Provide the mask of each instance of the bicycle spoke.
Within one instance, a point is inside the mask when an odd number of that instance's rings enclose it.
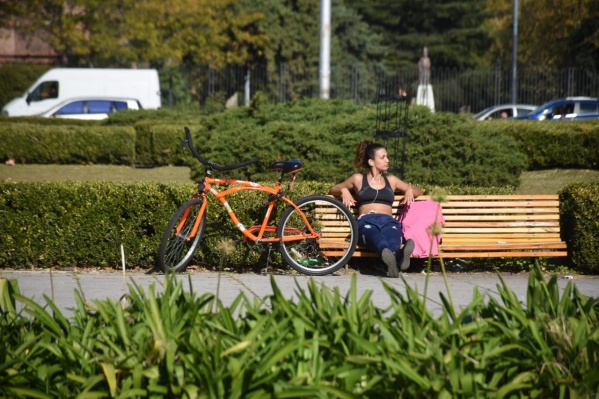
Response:
[[[345,206],[335,199],[325,196],[308,196],[296,202],[298,209],[291,207],[284,212],[278,226],[278,236],[283,239],[280,245],[280,252],[287,263],[296,270],[309,275],[323,275],[332,273],[347,264],[354,252],[357,241],[357,227],[353,215]],[[318,239],[311,238],[309,228],[302,217],[302,212],[313,229],[322,236]],[[332,213],[329,208],[335,208]]]
[[[159,250],[159,265],[165,271],[182,271],[188,264],[197,248],[202,237],[206,226],[205,216],[198,222],[199,212],[202,204],[202,200],[195,199],[183,204],[175,214],[171,220],[163,236]],[[197,223],[199,224],[196,234],[191,236]]]

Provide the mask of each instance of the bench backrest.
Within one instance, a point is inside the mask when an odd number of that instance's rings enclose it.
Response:
[[[559,195],[449,195],[441,205],[445,224],[442,230],[442,252],[444,256],[451,257],[524,256],[567,256],[566,247],[560,236],[559,213]],[[397,195],[393,205],[393,214],[399,216],[404,209],[400,202],[404,196]],[[372,256],[365,249],[358,247],[355,256]],[[420,196],[417,201],[429,200],[431,196]]]

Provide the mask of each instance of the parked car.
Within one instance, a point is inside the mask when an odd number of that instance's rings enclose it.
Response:
[[[23,95],[12,100],[4,106],[0,112],[1,116],[34,116],[46,113],[67,101],[86,98],[121,98],[138,100],[144,109],[161,109],[161,97],[158,71],[154,69],[123,69],[101,68],[52,68],[44,73]]]
[[[516,119],[545,120],[569,120],[592,119],[599,119],[599,99],[590,97],[567,97],[567,98],[550,101],[542,105],[529,114]]]
[[[99,120],[106,119],[110,113],[125,110],[138,110],[142,108],[138,100],[117,98],[78,98],[69,100],[57,105],[39,116],[46,117],[64,118],[88,120]]]
[[[472,118],[478,120],[500,119],[503,118],[514,118],[514,117],[526,115],[536,109],[538,107],[536,105],[524,104],[503,104],[489,107],[473,115]]]

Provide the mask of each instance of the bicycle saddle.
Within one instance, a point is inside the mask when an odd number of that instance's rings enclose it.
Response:
[[[293,160],[280,161],[272,163],[269,167],[270,170],[277,171],[281,171],[284,173],[293,173],[297,172],[301,170],[303,165],[300,160],[295,159]]]

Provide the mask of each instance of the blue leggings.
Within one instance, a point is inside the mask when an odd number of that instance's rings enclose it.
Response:
[[[357,220],[359,238],[357,239],[361,245],[365,245],[368,250],[375,251],[380,255],[386,247],[395,253],[401,247],[403,240],[402,225],[397,219],[389,215],[372,213],[363,215]]]

